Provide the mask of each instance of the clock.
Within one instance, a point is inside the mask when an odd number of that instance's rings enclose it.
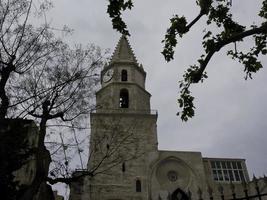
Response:
[[[102,78],[102,81],[106,83],[107,82],[108,82],[112,79],[114,72],[114,70],[112,69],[108,69],[110,70],[107,70],[104,74]]]

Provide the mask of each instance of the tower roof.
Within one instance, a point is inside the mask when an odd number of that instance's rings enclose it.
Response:
[[[112,56],[111,61],[110,63],[120,61],[128,62],[132,62],[137,63],[137,60],[129,43],[128,40],[125,35],[122,35],[118,43]]]

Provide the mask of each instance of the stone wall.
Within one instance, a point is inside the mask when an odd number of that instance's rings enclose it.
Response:
[[[22,195],[26,191],[27,191],[34,180],[37,168],[36,163],[36,157],[35,153],[38,146],[39,131],[37,126],[32,120],[18,119],[6,119],[0,121],[0,180],[1,178],[0,184],[6,183],[3,180],[7,181],[5,186],[0,185],[0,190],[5,190],[8,196],[13,195],[16,200],[18,195]],[[51,187],[44,182],[40,187],[37,194],[34,199],[37,200],[49,200],[53,199],[53,195]],[[47,174],[50,161],[50,156],[48,151],[46,151],[43,160],[43,165],[46,166]],[[4,187],[9,185],[14,185],[11,187]],[[4,192],[0,191],[1,195]]]
[[[150,154],[150,165],[148,174],[149,180],[149,189],[150,199],[154,200],[163,199],[168,199],[168,196],[179,190],[187,195],[188,191],[191,191],[194,200],[197,196],[197,192],[198,188],[205,188],[206,186],[205,173],[202,161],[202,157],[200,152],[194,152],[172,151],[159,151]]]

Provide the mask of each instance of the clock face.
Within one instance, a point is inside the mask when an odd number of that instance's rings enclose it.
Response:
[[[112,69],[108,69],[110,70],[107,70],[103,76],[102,80],[104,81],[102,82],[107,82],[111,80],[113,76],[114,72],[114,70]]]

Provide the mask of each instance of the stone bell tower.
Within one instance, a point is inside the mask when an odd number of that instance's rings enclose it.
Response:
[[[133,52],[125,36],[122,36],[119,41],[111,60],[108,66],[105,66],[101,73],[102,88],[97,92],[96,97],[97,104],[101,109],[97,112],[110,112],[139,113],[150,112],[150,95],[145,89],[145,83],[146,73],[141,65],[138,64]]]
[[[113,199],[147,199],[148,193],[147,167],[148,153],[157,151],[157,135],[156,130],[157,112],[150,109],[150,93],[146,91],[145,86],[146,73],[141,65],[137,61],[126,37],[122,36],[117,45],[110,62],[101,72],[101,88],[96,94],[96,101],[98,109],[90,115],[91,125],[90,152],[88,163],[88,169],[97,175],[84,181],[82,199],[98,200]]]
[[[156,132],[157,113],[151,110],[150,105],[150,99],[151,95],[145,90],[145,82],[146,74],[142,66],[137,61],[126,37],[122,36],[120,39],[109,64],[105,66],[101,73],[101,81],[102,87],[96,94],[97,110],[90,115],[91,131],[89,155],[87,171],[77,171],[76,174],[90,172],[96,176],[87,176],[75,183],[71,184],[70,200],[176,200],[207,199],[222,200],[222,191],[224,191],[224,199],[232,199],[233,187],[235,187],[236,194],[242,195],[244,183],[250,184],[247,170],[244,159],[232,158],[203,158],[201,152],[183,151],[158,150],[157,145],[157,130]],[[267,183],[262,188],[267,191]]]

